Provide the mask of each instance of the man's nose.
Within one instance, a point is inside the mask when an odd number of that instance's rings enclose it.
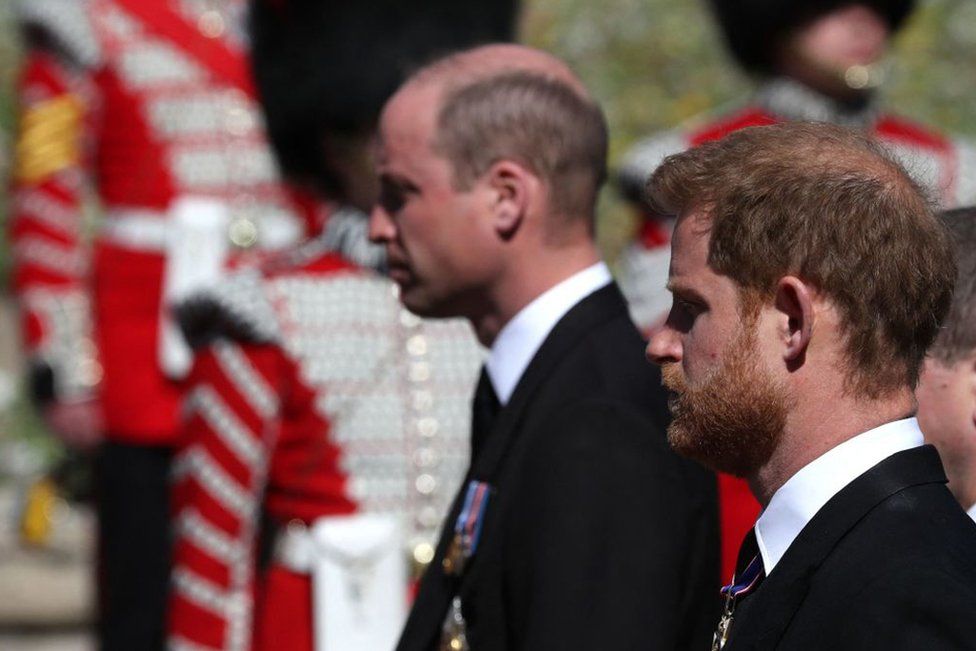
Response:
[[[682,350],[680,339],[677,332],[666,323],[663,327],[659,328],[651,337],[645,350],[646,358],[651,362],[661,365],[671,362],[681,362]]]
[[[395,236],[395,227],[393,221],[388,214],[380,204],[375,204],[370,212],[368,233],[370,241],[377,243],[384,243],[393,240]]]

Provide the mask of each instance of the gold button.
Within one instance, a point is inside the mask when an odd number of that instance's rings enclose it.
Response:
[[[434,492],[437,485],[436,479],[431,474],[422,474],[415,480],[415,487],[418,492],[424,495],[428,495]]]
[[[850,88],[860,90],[868,87],[871,81],[870,69],[866,66],[862,65],[854,65],[846,69],[844,76],[845,84]]]
[[[251,113],[245,108],[240,106],[236,106],[226,109],[224,118],[225,128],[229,134],[240,137],[250,132],[254,127],[254,120]]]
[[[424,335],[417,335],[411,336],[407,343],[407,349],[409,354],[415,356],[421,356],[426,354],[428,349],[427,341]]]
[[[427,565],[433,560],[435,553],[434,547],[430,543],[424,542],[415,546],[413,550],[413,558],[419,565]]]
[[[78,364],[78,374],[82,385],[89,388],[94,387],[101,383],[104,373],[102,365],[96,359],[85,359]]]
[[[223,17],[219,11],[210,9],[204,12],[200,17],[198,23],[198,28],[204,36],[214,39],[219,38],[226,32],[226,25]]]
[[[246,217],[239,217],[230,224],[229,231],[229,238],[233,244],[241,248],[248,248],[254,245],[258,239],[258,229],[256,224],[250,219]]]

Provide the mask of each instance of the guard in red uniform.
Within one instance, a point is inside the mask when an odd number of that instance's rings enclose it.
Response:
[[[281,184],[263,129],[247,60],[242,0],[21,0],[17,12],[28,48],[19,87],[21,108],[12,193],[11,233],[14,289],[21,304],[34,392],[49,423],[69,441],[88,441],[105,432],[96,477],[100,527],[100,636],[102,649],[149,650],[163,648],[165,595],[168,575],[167,496],[170,455],[178,434],[178,407],[191,354],[168,315],[168,306],[190,290],[213,282],[223,269],[262,252],[296,245],[315,227],[315,211],[305,209]],[[90,228],[85,213],[98,215]]]
[[[175,541],[168,642],[172,649],[392,649],[406,613],[407,585],[401,570],[412,564],[416,574],[433,556],[437,530],[467,465],[470,400],[483,355],[466,322],[421,320],[400,306],[395,285],[382,275],[383,251],[366,240],[366,211],[375,199],[369,144],[379,109],[408,69],[438,53],[478,42],[512,38],[515,3],[434,2],[421,8],[387,1],[343,6],[310,0],[253,3],[252,27],[254,67],[270,134],[286,176],[324,196],[329,217],[320,236],[191,298],[180,309],[183,325],[197,352],[189,382],[182,444],[175,463],[173,498]]]
[[[752,0],[748,2],[710,0],[731,51],[741,67],[763,80],[750,102],[730,114],[695,121],[695,125],[656,135],[637,143],[625,157],[618,176],[619,187],[641,216],[640,234],[619,259],[619,283],[631,306],[632,317],[648,332],[663,322],[671,303],[665,287],[670,254],[670,225],[648,210],[641,198],[645,181],[666,156],[707,141],[718,139],[737,129],[788,120],[823,121],[863,129],[877,136],[946,207],[976,203],[976,148],[969,142],[954,140],[911,121],[880,111],[875,92],[884,75],[882,59],[892,36],[901,26],[913,9],[914,0],[831,1]],[[720,501],[723,577],[731,577],[741,539],[755,521],[759,508],[743,481],[720,474]]]

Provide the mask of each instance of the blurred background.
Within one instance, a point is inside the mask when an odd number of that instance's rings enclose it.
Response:
[[[72,458],[45,432],[22,392],[22,368],[16,323],[7,290],[9,258],[6,242],[6,186],[16,108],[11,88],[18,72],[20,46],[13,24],[12,0],[0,0],[0,176],[5,180],[0,186],[0,649],[91,649],[86,632],[92,613],[92,515],[84,502],[85,460]],[[664,0],[529,0],[523,3],[522,40],[563,57],[577,70],[605,107],[611,128],[611,167],[638,138],[722,111],[747,97],[754,83],[733,64],[702,1]],[[882,90],[882,106],[951,134],[976,138],[976,3],[971,0],[924,0],[895,41],[888,80]],[[636,218],[610,188],[603,193],[599,237],[609,260],[613,260],[632,236]],[[67,490],[54,488],[45,480],[55,469]]]

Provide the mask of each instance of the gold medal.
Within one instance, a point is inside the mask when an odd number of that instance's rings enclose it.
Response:
[[[733,609],[734,603],[732,595],[728,594],[726,599],[724,609],[713,637],[712,651],[721,651],[727,642],[733,619]]]
[[[456,533],[453,538],[447,550],[442,563],[443,568],[446,574],[454,576],[460,576],[463,571],[464,561],[464,554],[462,536],[460,533]]]

